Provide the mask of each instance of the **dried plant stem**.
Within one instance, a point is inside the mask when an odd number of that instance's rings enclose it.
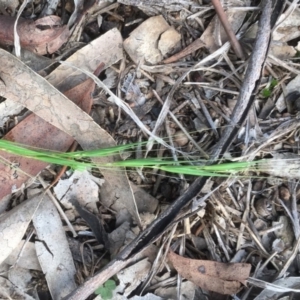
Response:
[[[236,54],[240,59],[244,60],[245,58],[243,51],[240,44],[235,35],[235,34],[232,29],[224,10],[219,0],[211,0],[212,5],[213,5],[220,20],[220,21],[222,24],[230,42]]]

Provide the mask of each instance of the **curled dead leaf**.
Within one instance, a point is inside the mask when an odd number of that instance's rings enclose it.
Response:
[[[70,35],[70,31],[66,25],[62,26],[61,23],[61,19],[57,16],[48,16],[35,21],[19,18],[17,29],[20,39],[21,46],[40,55],[50,54],[56,51],[66,42]],[[14,25],[16,18],[7,16],[0,16],[0,43],[3,45],[14,45]]]
[[[202,288],[208,290],[222,294],[232,294],[237,293],[241,286],[241,282],[243,285],[250,274],[251,265],[244,263],[223,263],[205,260],[198,260],[186,258],[180,256],[171,251],[170,250],[168,257],[179,274],[192,282]]]

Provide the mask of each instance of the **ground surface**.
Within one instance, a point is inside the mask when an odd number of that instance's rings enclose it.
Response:
[[[264,299],[297,299],[299,282],[299,255],[300,231],[298,211],[300,192],[298,185],[299,178],[300,40],[300,11],[298,2],[244,1],[143,1],[126,0],[96,3],[90,1],[34,2],[21,7],[18,1],[0,1],[0,91],[0,119],[1,137],[37,150],[44,149],[61,152],[105,148],[136,143],[131,147],[103,157],[89,157],[85,160],[91,165],[85,170],[76,170],[26,157],[25,153],[9,153],[1,145],[0,184],[0,239],[1,299]],[[182,173],[137,163],[139,158],[171,159],[174,165],[188,165]],[[125,169],[108,167],[123,159],[136,161],[137,167]],[[228,163],[225,167],[204,170],[201,166]],[[17,13],[21,16],[16,26],[19,39],[13,39]],[[189,172],[197,168],[198,176]]]

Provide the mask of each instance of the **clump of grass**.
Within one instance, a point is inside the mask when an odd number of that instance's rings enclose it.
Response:
[[[98,168],[118,168],[122,167],[127,168],[138,168],[145,167],[155,169],[159,169],[171,173],[198,176],[211,176],[226,177],[233,176],[244,177],[243,173],[247,171],[266,171],[270,164],[270,160],[265,159],[251,162],[246,161],[240,162],[231,162],[219,164],[208,165],[204,165],[205,161],[201,160],[188,161],[182,160],[175,163],[171,160],[167,158],[156,158],[134,159],[116,161],[100,165],[98,165],[88,160],[89,157],[100,157],[114,155],[122,151],[134,148],[138,144],[130,144],[102,149],[86,151],[79,151],[67,153],[58,152],[31,148],[2,139],[0,142],[0,150],[2,150],[17,155],[46,162],[50,164],[55,164],[69,167],[73,169],[82,171],[87,169]]]

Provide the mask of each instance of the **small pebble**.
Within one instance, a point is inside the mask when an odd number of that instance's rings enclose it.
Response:
[[[282,185],[279,189],[279,196],[282,200],[287,201],[290,199],[291,195],[289,189],[283,186]]]
[[[271,201],[266,198],[259,198],[255,203],[255,208],[258,214],[263,217],[266,217],[270,215],[272,211],[272,205]]]
[[[175,133],[174,142],[180,147],[185,146],[188,142],[189,141],[187,136],[180,130]]]

